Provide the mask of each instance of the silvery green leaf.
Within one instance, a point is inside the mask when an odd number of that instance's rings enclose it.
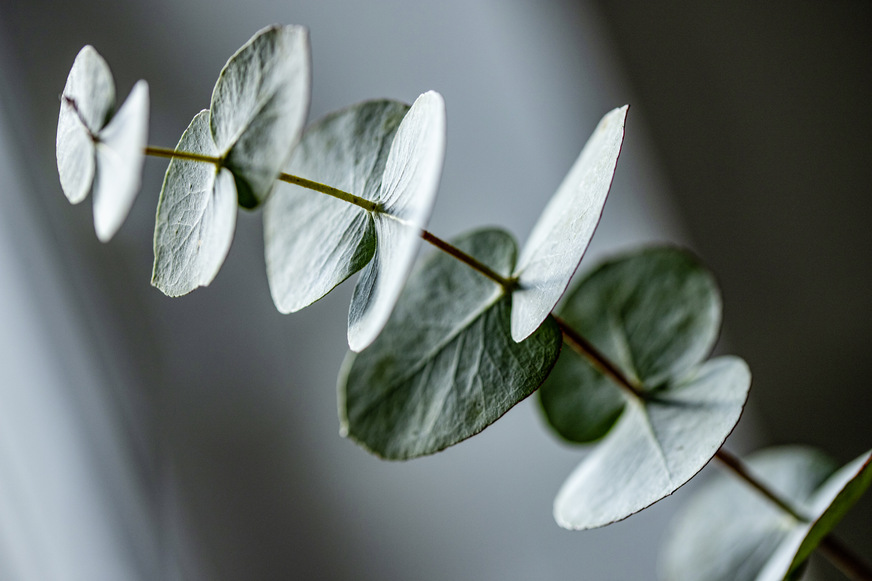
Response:
[[[151,283],[169,296],[179,296],[210,283],[217,274],[228,252],[235,230],[237,199],[233,176],[230,171],[212,164],[173,158],[170,162],[164,180],[157,212],[154,240],[155,259]],[[212,156],[219,155],[209,131],[209,112],[205,110],[195,116],[180,140],[176,150]]]
[[[84,200],[91,191],[95,170],[95,152],[94,143],[96,136],[108,121],[113,111],[115,102],[115,91],[113,78],[106,62],[92,46],[86,45],[78,54],[71,69],[62,94],[56,142],[56,153],[59,176],[63,191],[72,204],[77,204]]]
[[[106,242],[112,238],[126,218],[140,188],[148,134],[149,100],[148,84],[140,79],[134,86],[129,96],[109,122],[99,133],[96,145],[96,173],[93,186],[94,194],[93,206],[95,230],[99,240]]]
[[[283,313],[295,312],[318,300],[349,276],[362,268],[370,261],[375,250],[375,227],[371,214],[362,208],[330,196],[281,181],[264,206],[265,257],[271,294],[278,310]],[[328,116],[306,130],[287,167],[287,173],[334,187],[372,202],[378,198],[389,150],[397,128],[410,107],[395,101],[381,100],[362,103]]]
[[[734,357],[721,357],[707,362],[681,379],[670,383],[645,399],[628,398],[626,409],[613,430],[584,459],[563,485],[554,502],[554,517],[561,527],[577,530],[600,527],[628,517],[671,494],[701,470],[719,449],[738,421],[750,386],[750,373],[744,361]]]
[[[308,30],[299,26],[271,26],[260,31],[233,55],[222,70],[212,95],[210,127],[215,144],[227,167],[235,176],[239,205],[251,209],[262,203],[268,196],[278,175],[287,162],[302,132],[308,111],[311,85],[310,56]]]
[[[348,341],[352,350],[360,351],[372,343],[386,323],[412,267],[421,241],[420,236],[428,221],[439,185],[445,148],[445,104],[440,94],[431,91],[420,95],[403,119],[391,145],[377,200],[382,205],[382,211],[373,213],[377,244],[373,259],[362,272],[354,290],[349,314]]]
[[[478,433],[535,390],[546,377],[561,349],[561,333],[552,319],[522,343],[513,342],[510,332],[511,297],[498,285],[445,253],[434,253],[421,263],[411,276],[386,327],[373,344],[361,353],[349,353],[340,376],[340,414],[343,433],[377,455],[391,459],[404,459],[434,453]],[[466,236],[455,242],[459,248],[505,276],[512,272],[517,248],[511,236],[499,230],[484,230]]]
[[[718,474],[687,503],[671,527],[659,566],[660,577],[672,581],[770,581],[790,578],[799,571],[813,549],[844,515],[872,481],[871,452],[866,453],[840,469],[834,461],[821,453],[806,447],[791,446],[763,450],[748,457],[747,464],[751,472],[809,520],[799,522],[766,499],[761,494],[730,474]]]
[[[646,249],[612,260],[600,266],[580,282],[557,309],[559,316],[619,368],[623,374],[645,391],[655,390],[672,378],[678,378],[703,361],[713,347],[718,335],[721,319],[721,301],[715,278],[690,254],[677,248],[662,247]],[[563,438],[576,442],[587,442],[603,437],[617,420],[624,408],[624,399],[617,386],[577,353],[567,350],[540,391],[540,399],[549,422]]]
[[[628,107],[624,106],[608,113],[602,119],[533,229],[520,257],[516,273],[520,287],[514,292],[512,318],[512,335],[516,341],[522,340],[535,330],[550,313],[565,291],[584,254],[598,224],[610,187],[623,141],[624,127]]]

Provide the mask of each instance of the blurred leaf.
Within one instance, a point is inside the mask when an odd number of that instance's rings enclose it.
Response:
[[[281,169],[285,165],[302,133],[309,107],[311,82],[309,39],[307,29],[299,26],[271,26],[258,32],[230,58],[221,72],[212,95],[210,124],[213,138],[227,168],[233,173],[238,193],[239,204],[246,208],[256,207],[267,198]]]
[[[370,347],[358,354],[350,353],[340,378],[340,414],[344,433],[372,452],[388,459],[406,459],[436,452],[478,433],[539,387],[557,358],[561,345],[561,333],[551,319],[523,343],[514,342],[510,334],[511,297],[499,286],[449,255],[436,253],[423,262],[410,278],[384,331]],[[511,272],[516,256],[516,246],[510,235],[498,230],[484,230],[466,236],[456,242],[458,247],[505,276]]]
[[[149,100],[148,84],[140,79],[134,86],[129,96],[107,125],[100,131],[96,145],[96,173],[94,181],[94,197],[93,206],[95,227],[98,238],[103,242],[109,241],[123,224],[140,189],[148,134]]]
[[[210,283],[217,274],[229,250],[235,229],[237,197],[233,177],[229,170],[212,164],[173,158],[166,172],[158,206],[154,239],[155,259],[151,283],[169,296],[179,296]],[[209,112],[205,110],[195,116],[180,140],[176,150],[212,156],[218,155],[209,130]]]
[[[536,223],[522,252],[516,274],[520,287],[514,292],[512,318],[512,335],[517,342],[527,337],[546,319],[565,291],[586,250],[599,221],[614,174],[624,135],[624,127],[628,106],[613,110],[604,116],[583,149],[579,157]]]
[[[754,475],[792,504],[799,513],[809,517],[809,522],[798,522],[744,483],[728,474],[718,474],[688,502],[673,524],[660,562],[660,577],[672,581],[690,580],[699,581],[766,581],[792,578],[815,547],[851,507],[872,481],[869,451],[839,470],[834,461],[817,451],[805,447],[791,446],[764,450],[749,456],[747,463]]]
[[[582,462],[563,485],[555,501],[553,514],[559,525],[570,529],[588,529],[603,526],[630,516],[671,494],[701,470],[719,449],[738,421],[750,386],[750,373],[744,361],[734,357],[723,357],[711,360],[679,380],[673,381],[644,399],[630,399],[622,416],[613,430]]]
[[[349,314],[348,341],[352,350],[361,351],[375,340],[387,321],[411,270],[421,242],[421,230],[426,227],[435,199],[441,175],[445,146],[445,104],[440,94],[432,91],[420,95],[401,122],[390,148],[377,199],[383,211],[373,213],[377,242],[373,259],[362,272],[354,290]]]
[[[133,88],[128,98],[117,113],[113,115],[115,100],[114,82],[107,64],[92,46],[85,46],[76,57],[63,92],[58,123],[56,153],[61,186],[71,203],[79,203],[94,191],[94,219],[97,236],[103,242],[109,241],[120,227],[127,215],[139,190],[148,130],[149,104],[148,87],[145,81],[139,81]]]
[[[267,273],[274,302],[281,313],[296,312],[319,299],[370,261],[375,250],[375,228],[371,214],[360,207],[332,197],[281,181],[264,208],[264,230]],[[388,153],[398,126],[410,107],[399,102],[383,100],[362,103],[328,116],[306,130],[287,168],[288,173],[333,187],[371,201],[378,200]]]
[[[64,192],[71,203],[76,204],[84,200],[90,193],[95,171],[95,156],[94,139],[108,121],[114,109],[115,99],[114,81],[107,63],[92,46],[86,45],[78,54],[71,69],[62,94],[56,142],[56,152],[60,181]]]
[[[701,362],[711,350],[717,338],[721,320],[721,301],[714,277],[691,254],[675,248],[664,247],[647,249],[606,263],[582,280],[558,309],[561,318],[584,337],[645,392],[655,390],[671,379],[677,379]],[[540,391],[540,399],[549,422],[562,437],[575,442],[588,442],[603,437],[612,427],[624,409],[625,399],[617,386],[576,352],[567,350]]]

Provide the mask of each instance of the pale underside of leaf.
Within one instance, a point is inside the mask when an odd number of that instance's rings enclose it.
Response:
[[[327,195],[281,182],[265,205],[264,214],[265,255],[271,294],[278,310],[284,313],[295,312],[318,300],[371,260],[375,249],[375,227],[372,216],[362,208]],[[393,101],[369,101],[333,114],[307,129],[287,168],[288,173],[333,187],[371,201],[377,199],[386,162],[394,135],[408,108],[405,104]]]
[[[561,488],[554,505],[554,517],[562,527],[576,530],[600,527],[625,518],[645,508],[671,494],[701,470],[719,449],[738,421],[750,386],[750,373],[745,363],[735,357],[722,357],[708,362],[682,381],[659,392],[657,396],[643,401],[632,399],[615,428],[582,462]]]
[[[421,230],[426,227],[438,190],[445,150],[445,105],[440,94],[430,91],[420,96],[403,119],[392,142],[378,196],[384,211],[374,213],[377,246],[373,260],[362,272],[354,291],[349,312],[348,341],[352,351],[360,351],[372,343],[384,327],[411,270],[420,245]]]
[[[564,293],[588,246],[599,221],[610,187],[622,145],[625,121],[628,107],[624,106],[607,113],[600,122],[575,163],[538,220],[521,254],[515,274],[518,278],[519,288],[513,293],[512,335],[516,341],[521,341],[536,329],[550,313]]]
[[[62,94],[56,141],[56,154],[60,181],[63,191],[71,203],[80,203],[90,194],[95,172],[95,158],[94,137],[104,126],[113,112],[115,101],[114,82],[108,65],[91,45],[82,48],[73,64]]]
[[[405,459],[433,453],[478,433],[539,386],[559,354],[562,336],[553,321],[522,344],[514,343],[509,333],[510,299],[499,286],[448,255],[436,254],[423,263],[412,275],[384,331],[368,350],[348,356],[340,381],[340,413],[344,433],[374,453],[389,459]],[[459,240],[456,245],[499,272],[510,273],[516,253],[512,238],[501,231],[482,231]]]
[[[557,311],[565,322],[583,336],[644,391],[657,389],[671,378],[679,377],[704,360],[717,339],[721,318],[721,300],[713,277],[691,254],[672,247],[654,247],[607,262],[593,271],[565,299]],[[576,442],[588,442],[603,437],[614,424],[624,407],[624,399],[616,385],[576,352],[568,352],[562,357],[540,391],[540,399],[549,422],[563,438]]]
[[[235,229],[237,200],[233,176],[226,168],[219,169],[212,164],[174,158],[170,163],[165,176],[158,207],[154,240],[155,259],[152,280],[153,285],[169,296],[178,296],[188,293],[200,286],[207,286],[215,277],[228,253]],[[178,144],[177,150],[213,156],[218,154],[209,130],[209,112],[204,110],[194,118]]]
[[[687,502],[671,527],[659,566],[659,578],[672,581],[772,581],[787,578],[798,572],[812,550],[832,528],[869,485],[872,474],[869,463],[872,452],[867,452],[841,469],[829,458],[813,449],[797,446],[788,446],[760,451],[748,457],[747,464],[752,473],[809,520],[805,522],[798,521],[770,502],[755,490],[728,474],[719,474]]]
[[[809,522],[798,523],[781,542],[757,578],[757,581],[778,581],[799,568],[821,541],[835,526],[865,491],[872,482],[872,470],[869,465],[872,460],[872,451],[863,454],[836,472],[817,490],[802,509],[803,513],[810,516]]]
[[[147,82],[140,80],[134,86],[129,96],[107,125],[100,131],[96,145],[96,165],[93,206],[95,230],[99,240],[106,242],[111,239],[124,222],[140,189],[148,132],[149,106],[149,94]]]
[[[302,26],[271,26],[260,31],[233,55],[222,70],[212,94],[210,126],[214,141],[228,168],[236,179],[240,206],[251,208],[265,201],[272,190],[277,176],[285,165],[301,135],[308,112],[311,86],[310,56],[308,31]]]

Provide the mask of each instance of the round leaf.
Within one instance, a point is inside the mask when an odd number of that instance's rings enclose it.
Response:
[[[704,360],[717,340],[721,319],[721,300],[714,277],[690,254],[675,248],[663,247],[647,249],[606,263],[585,278],[566,298],[558,311],[565,322],[589,341],[644,391],[655,390],[671,379],[676,379]],[[549,422],[562,437],[575,442],[587,442],[603,437],[614,424],[624,408],[624,398],[614,384],[575,352],[568,352],[561,359],[540,391],[540,400]]]
[[[546,377],[559,353],[562,334],[551,320],[521,344],[512,340],[509,327],[511,300],[498,285],[452,257],[439,253],[430,256],[412,275],[384,331],[369,348],[358,354],[350,353],[340,378],[340,414],[343,432],[377,455],[391,459],[404,459],[434,453],[478,433],[535,390]],[[513,239],[503,231],[485,230],[467,236],[456,242],[458,247],[503,275],[510,273],[517,253]]]
[[[837,523],[872,482],[871,450],[840,469],[834,461],[817,451],[805,447],[791,446],[765,450],[749,456],[747,463],[754,475],[792,504],[799,513],[808,517],[807,521],[799,522],[767,500],[762,495],[729,474],[719,474],[685,505],[672,527],[660,564],[660,577],[668,580],[731,581],[771,581],[784,579],[797,573],[811,552]]]
[[[295,312],[315,302],[370,261],[375,250],[375,227],[370,213],[350,203],[281,181],[264,207],[265,258],[271,293],[278,310],[283,313]],[[409,107],[396,101],[381,100],[362,103],[328,116],[306,130],[287,168],[288,173],[331,186],[370,201],[377,201],[390,146],[398,127]]]
[[[148,84],[140,79],[134,86],[129,96],[107,125],[99,132],[96,144],[96,169],[93,206],[95,229],[99,240],[106,242],[111,239],[123,223],[140,189],[148,133],[149,101]]]
[[[579,157],[538,220],[521,254],[516,274],[520,287],[515,291],[512,315],[512,335],[517,342],[528,336],[546,319],[565,291],[593,235],[604,207],[621,149],[628,106],[623,106],[605,115],[584,147]]]
[[[750,373],[744,361],[734,357],[723,357],[709,361],[684,377],[643,400],[633,398],[628,400],[626,409],[614,429],[582,462],[563,485],[555,500],[554,515],[559,525],[570,529],[588,529],[603,526],[625,518],[671,494],[701,470],[719,449],[738,421],[750,386]]]
[[[71,203],[76,204],[84,200],[91,191],[95,170],[95,152],[94,143],[96,136],[108,121],[114,108],[115,100],[114,82],[107,63],[92,46],[86,45],[78,54],[70,71],[61,99],[56,142],[56,155],[60,181],[63,191]]]
[[[362,272],[354,290],[349,313],[348,339],[350,348],[358,352],[373,342],[387,321],[413,265],[421,241],[420,236],[428,221],[439,185],[445,149],[445,108],[443,99],[437,92],[429,91],[417,99],[401,122],[390,148],[377,199],[383,210],[373,213],[377,244],[373,259]]]
[[[240,206],[255,208],[267,198],[281,169],[285,165],[301,135],[309,108],[311,81],[309,40],[307,29],[299,26],[271,26],[260,31],[233,55],[222,70],[212,95],[210,124],[213,138],[226,166],[234,174]]]
[[[151,283],[169,296],[179,296],[210,283],[215,277],[227,254],[234,234],[236,218],[236,192],[233,177],[229,170],[212,164],[173,158],[166,172],[158,206],[154,239],[155,259]],[[204,110],[195,116],[180,140],[176,150],[213,156],[218,154],[209,130],[209,112]]]

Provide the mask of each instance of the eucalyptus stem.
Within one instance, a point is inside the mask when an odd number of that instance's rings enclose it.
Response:
[[[513,278],[506,278],[500,275],[487,266],[470,255],[465,253],[459,249],[434,235],[426,230],[421,230],[421,237],[430,244],[466,264],[481,274],[498,284],[505,290],[509,292],[517,286],[517,279]]]
[[[156,157],[167,158],[176,158],[184,160],[197,162],[210,163],[219,167],[223,165],[224,161],[222,158],[201,154],[153,146],[147,146],[144,154]]]
[[[837,568],[847,577],[855,581],[872,581],[872,568],[857,555],[843,544],[836,538],[829,534],[822,540],[818,546],[818,550]]]
[[[581,335],[564,321],[552,313],[562,332],[566,343],[610,379],[627,394],[639,400],[644,399],[644,395],[638,385],[623,374],[614,364]],[[872,569],[830,533],[821,541],[817,548],[821,554],[850,579],[854,581],[872,581]],[[793,506],[751,473],[740,459],[722,448],[714,456],[734,475],[758,492],[784,512],[800,522],[809,522],[808,518],[800,514]]]
[[[378,212],[383,211],[381,204],[366,199],[324,184],[296,176],[285,173],[279,173],[278,180],[325,194],[352,204],[370,212]]]

